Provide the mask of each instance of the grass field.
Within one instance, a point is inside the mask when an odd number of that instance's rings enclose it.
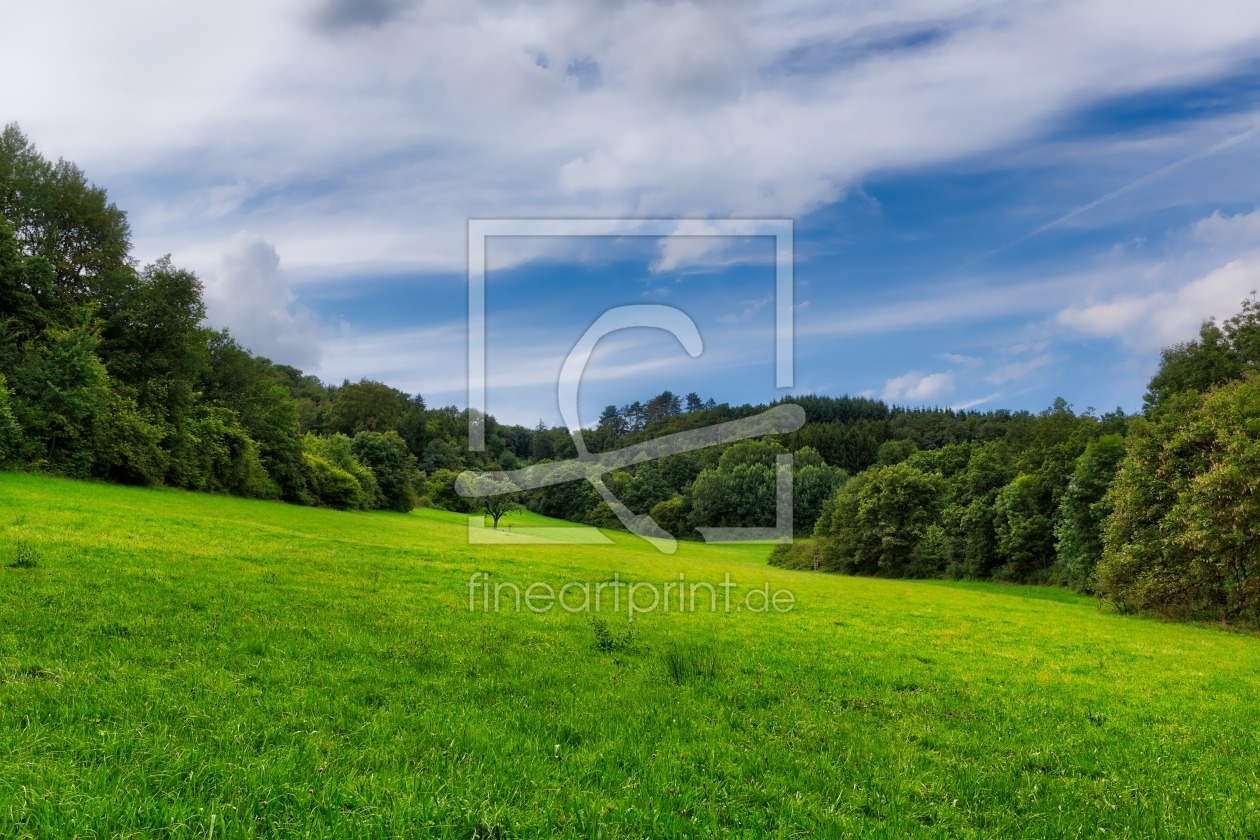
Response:
[[[1104,614],[1089,600],[1056,590],[845,578],[770,568],[764,545],[726,548],[687,544],[668,557],[623,534],[607,545],[468,545],[466,518],[441,512],[345,513],[0,473],[0,836],[619,837],[911,837],[915,836],[1176,837],[1260,835],[1260,638]],[[641,614],[625,645],[626,614],[604,607],[612,641],[597,647],[590,613],[469,610],[469,578],[478,571],[497,582],[640,581],[736,581],[736,605],[756,586],[793,592],[791,612],[708,611]]]

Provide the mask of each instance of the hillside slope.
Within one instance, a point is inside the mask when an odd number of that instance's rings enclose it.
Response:
[[[448,513],[343,513],[234,499],[0,473],[0,765],[0,836],[207,836],[279,835],[340,836],[1001,836],[1254,836],[1259,830],[1260,639],[1099,613],[1093,602],[1057,590],[876,580],[791,572],[765,566],[765,546],[725,548],[688,544],[668,557],[621,533],[607,545],[468,545],[466,518]],[[613,639],[599,649],[589,613],[485,611],[470,576],[515,584],[620,581],[736,582],[731,610],[658,611],[639,616],[625,645],[626,611],[603,610]],[[766,586],[795,595],[790,612],[737,610],[751,589]],[[20,555],[35,567],[9,568]]]

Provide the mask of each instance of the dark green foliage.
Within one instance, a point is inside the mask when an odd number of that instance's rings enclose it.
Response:
[[[236,414],[227,408],[211,406],[198,406],[181,431],[172,468],[172,483],[183,488],[257,498],[278,499],[279,489],[271,479],[260,458],[258,445],[242,427]]]
[[[103,278],[101,295],[102,341],[100,348],[101,359],[117,379],[134,385],[139,409],[167,422],[177,423],[187,415],[206,364],[206,342],[201,324],[205,316],[201,285],[194,274],[174,267],[168,256],[145,268],[143,272],[116,271]]]
[[[167,474],[171,458],[162,445],[165,436],[162,428],[144,416],[128,392],[116,386],[106,396],[106,418],[95,442],[95,473],[115,481],[155,486],[162,483]]]
[[[298,430],[297,409],[268,360],[255,357],[236,343],[225,331],[209,334],[207,343],[208,363],[202,381],[203,396],[210,404],[233,410],[249,437],[257,443],[260,460],[285,501],[305,503],[310,499],[301,460],[302,448]]]
[[[21,431],[13,412],[12,405],[12,392],[8,389],[4,374],[0,372],[0,467],[7,463],[17,455],[19,445],[21,441]]]
[[[873,469],[851,479],[839,492],[833,513],[832,537],[827,546],[828,566],[851,573],[893,576],[927,576],[940,573],[941,569],[929,568],[918,553],[919,545],[938,513],[942,487],[941,476],[901,463]]]
[[[1198,339],[1166,348],[1162,351],[1160,368],[1150,382],[1145,399],[1150,413],[1158,415],[1169,397],[1185,391],[1205,392],[1228,382],[1237,380],[1260,367],[1260,304],[1254,296],[1242,302],[1241,311],[1218,326],[1213,320],[1203,323]]]
[[[43,158],[15,124],[10,123],[0,135],[0,214],[10,221],[25,254],[43,258],[53,267],[57,295],[67,302],[81,302],[91,295],[99,278],[127,264],[130,246],[130,230],[125,214],[109,201],[105,190],[90,183],[78,166],[63,160],[53,163]]]
[[[415,505],[416,489],[421,479],[415,460],[408,450],[405,443],[396,432],[361,432],[352,439],[351,450],[358,462],[372,470],[380,490],[383,508],[400,512],[409,512]]]
[[[632,510],[640,513],[649,511],[656,505],[673,497],[675,490],[655,462],[649,462],[636,468],[632,479],[622,492],[618,494],[623,503]]]
[[[689,527],[689,511],[686,501],[680,496],[675,496],[669,499],[659,502],[650,508],[649,514],[654,521],[666,532],[676,537],[684,537],[691,536],[692,532]]]
[[[438,470],[429,474],[425,485],[427,489],[425,494],[433,504],[446,510],[458,512],[471,512],[473,508],[472,501],[457,492],[456,485],[459,473],[452,470]]]
[[[1128,450],[1106,498],[1113,511],[1104,528],[1104,551],[1096,572],[1096,589],[1102,597],[1125,610],[1157,612],[1176,617],[1260,623],[1260,491],[1260,378],[1251,376],[1204,395],[1192,390],[1162,398],[1157,420],[1136,422],[1129,435]]]
[[[738,463],[731,469],[704,470],[692,485],[692,507],[691,522],[693,527],[768,527],[775,524],[776,502],[774,469],[762,463]]]
[[[1125,452],[1124,440],[1120,435],[1111,434],[1090,442],[1085,451],[1075,462],[1073,474],[1059,507],[1059,521],[1055,531],[1057,539],[1056,553],[1061,582],[1075,589],[1089,591],[1092,587],[1093,572],[1103,552],[1102,527],[1110,513],[1110,504],[1106,499],[1106,492],[1115,476],[1119,463]]]
[[[633,651],[635,643],[635,638],[633,624],[629,624],[623,632],[616,632],[610,629],[606,620],[599,618],[592,618],[591,623],[595,649],[601,652]]]
[[[440,470],[460,470],[463,466],[463,460],[458,449],[449,440],[437,438],[428,442],[424,449],[420,466],[425,472],[430,473]]]
[[[79,323],[71,327],[47,327],[37,339],[27,343],[23,358],[12,374],[15,413],[25,435],[24,458],[46,469],[74,477],[89,477],[97,458],[97,447],[106,430],[111,395],[108,372],[96,354],[99,337],[96,324],[89,311],[82,310]]]
[[[379,432],[396,431],[408,406],[409,399],[406,394],[380,382],[364,379],[355,384],[347,382],[339,388],[328,412],[328,426],[331,431],[352,436],[364,431]]]
[[[354,479],[357,486],[355,505],[365,509],[381,508],[384,500],[374,472],[354,456],[352,439],[344,435],[336,434],[323,437],[307,434],[303,440],[304,449],[337,469],[346,473]],[[325,499],[324,504],[337,507]]]
[[[883,443],[879,448],[876,459],[876,465],[885,466],[900,463],[911,457],[917,450],[916,444],[909,440],[891,440]]]
[[[999,580],[1021,582],[1044,582],[1055,557],[1053,522],[1054,509],[1049,489],[1038,475],[1021,474],[999,491],[994,504],[994,530],[997,542],[997,556],[1006,563],[993,571],[992,578]]]
[[[812,533],[828,501],[848,477],[843,471],[824,465],[816,452],[807,447],[794,454],[793,475],[793,529],[798,536],[805,536]]]

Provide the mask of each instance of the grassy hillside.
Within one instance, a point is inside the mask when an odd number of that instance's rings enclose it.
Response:
[[[669,837],[674,836],[1255,836],[1260,830],[1260,639],[1099,613],[1092,601],[1054,590],[845,578],[766,567],[766,548],[686,545],[669,557],[616,533],[609,545],[468,545],[466,519],[449,513],[343,513],[224,498],[0,474],[0,763],[0,836],[543,836]],[[734,580],[736,605],[756,586],[791,590],[797,603],[791,612],[655,612],[636,619],[631,643],[601,651],[588,614],[469,611],[468,579],[475,571],[518,584],[610,581]],[[625,614],[604,610],[614,635],[627,628]],[[9,568],[20,556],[35,568]]]

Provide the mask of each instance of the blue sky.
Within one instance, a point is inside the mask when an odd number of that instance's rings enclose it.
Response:
[[[17,121],[46,153],[78,161],[130,214],[139,259],[170,253],[204,279],[211,318],[257,351],[336,381],[368,375],[445,405],[465,403],[465,230],[468,218],[787,218],[795,222],[796,392],[868,394],[904,404],[1041,409],[1061,394],[1078,408],[1136,410],[1161,346],[1193,337],[1203,317],[1230,315],[1260,277],[1260,8],[1253,2],[988,2],[969,0],[656,2],[324,0],[318,2],[124,3],[48,2],[5,10],[12,37],[0,60],[7,79],[2,119]],[[583,385],[583,415],[669,389],[737,403],[774,399],[772,249],[766,240],[632,238],[491,241],[488,266],[489,409],[506,421],[558,423],[554,380],[568,348],[611,305],[651,302],[681,307],[699,325],[706,351],[694,360],[662,332],[628,331],[604,340]]]

